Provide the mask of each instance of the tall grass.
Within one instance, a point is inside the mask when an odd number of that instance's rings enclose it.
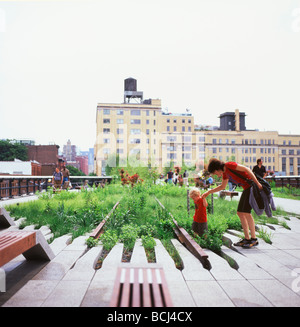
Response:
[[[7,206],[6,209],[10,212],[11,216],[18,218],[25,217],[27,221],[21,226],[31,225],[35,225],[37,229],[44,225],[49,226],[55,238],[70,233],[73,238],[91,231],[94,227],[98,225],[108,213],[123,194],[124,190],[116,185],[111,185],[103,189],[99,188],[92,191],[71,192],[63,191],[58,194],[53,194],[49,192],[41,194],[38,200],[20,204]]]

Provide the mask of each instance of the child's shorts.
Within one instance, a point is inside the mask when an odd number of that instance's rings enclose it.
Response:
[[[208,232],[208,227],[207,222],[200,223],[198,222],[193,221],[192,226],[192,230],[200,236],[202,236],[207,230]]]

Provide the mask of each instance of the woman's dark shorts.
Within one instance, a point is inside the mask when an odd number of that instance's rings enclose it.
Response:
[[[238,206],[237,211],[240,212],[247,213],[251,213],[251,209],[252,209],[249,203],[250,191],[250,187],[246,189],[245,189],[242,193]]]

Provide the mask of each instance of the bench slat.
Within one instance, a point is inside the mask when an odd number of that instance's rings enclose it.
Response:
[[[123,269],[124,275],[124,282],[122,283],[123,285],[120,304],[120,307],[129,307],[130,305],[130,270],[128,269]],[[121,276],[122,278],[122,275]]]
[[[110,306],[115,307],[119,306],[122,307],[157,307],[172,306],[171,298],[167,286],[166,280],[162,268],[154,267],[149,268],[131,267],[119,267],[117,273]]]
[[[163,302],[159,285],[157,281],[156,270],[157,269],[151,269],[152,277],[153,281],[152,283],[153,295],[154,303],[154,307],[162,307],[164,306]]]
[[[148,280],[147,271],[146,269],[143,269],[143,282],[142,287],[143,303],[143,307],[150,307],[152,306],[151,299],[150,284]]]
[[[132,307],[139,307],[141,306],[140,291],[140,284],[141,286],[139,279],[139,269],[134,269],[133,271],[134,275],[134,279],[132,287],[133,287],[132,292]]]

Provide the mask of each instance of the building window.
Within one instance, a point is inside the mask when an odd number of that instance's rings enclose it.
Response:
[[[294,175],[294,158],[290,158],[290,175]]]
[[[183,142],[186,143],[191,143],[192,141],[191,136],[183,136]]]
[[[117,124],[124,124],[124,119],[117,119]]]
[[[133,138],[135,139],[131,139],[130,142],[132,144],[140,144],[141,142],[141,140],[139,139]]]
[[[124,140],[119,138],[117,140],[117,144],[121,144],[124,143]]]
[[[167,153],[167,159],[176,159],[177,158],[177,154],[175,153]]]
[[[139,110],[131,110],[131,115],[140,115],[141,113],[141,111]]]
[[[122,109],[118,109],[117,111],[117,115],[123,115],[124,114],[124,110]]]
[[[123,154],[124,152],[124,150],[123,149],[119,149],[118,147],[117,152],[117,154]]]
[[[123,134],[124,132],[124,130],[123,129],[117,128],[117,134]]]
[[[182,132],[185,132],[185,126],[182,126]]]
[[[110,128],[104,128],[103,131],[104,134],[109,134],[110,132]]]
[[[177,137],[175,136],[167,136],[167,141],[170,142],[176,142],[177,141]]]
[[[131,124],[140,124],[141,122],[141,120],[139,119],[131,119]]]
[[[105,124],[109,124],[110,123],[110,119],[103,119],[103,123]]]
[[[191,154],[189,153],[183,153],[182,156],[183,159],[191,160],[192,158]]]
[[[141,134],[141,129],[131,129],[130,132],[131,135]]]
[[[104,144],[106,144],[110,143],[110,139],[106,138],[104,138],[103,141]]]
[[[286,172],[286,159],[284,156],[282,159],[282,171],[285,172]]]
[[[109,115],[110,113],[110,109],[103,109],[103,114],[105,115]]]

